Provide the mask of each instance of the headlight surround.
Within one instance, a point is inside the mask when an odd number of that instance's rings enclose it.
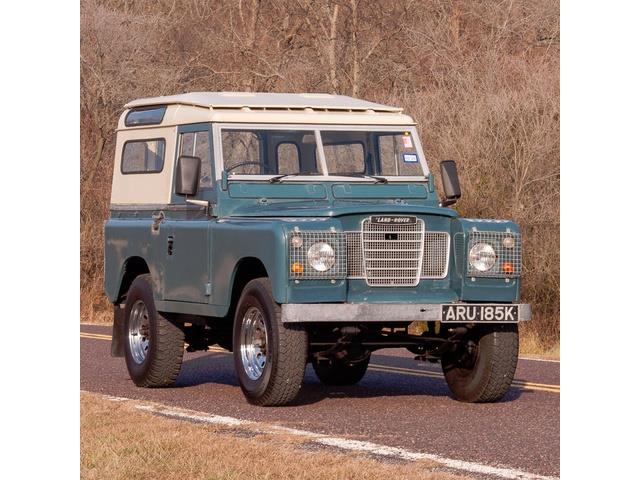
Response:
[[[318,272],[327,272],[335,263],[336,259],[335,252],[332,246],[325,242],[316,242],[307,250],[307,259],[309,264]]]
[[[495,250],[490,244],[483,242],[478,242],[469,250],[469,262],[474,269],[480,272],[486,272],[492,269],[495,265],[497,256]]]

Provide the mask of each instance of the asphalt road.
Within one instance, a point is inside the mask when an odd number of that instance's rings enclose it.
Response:
[[[383,350],[374,354],[367,374],[357,386],[343,387],[325,387],[317,379],[308,365],[303,388],[292,406],[264,408],[252,406],[246,403],[235,376],[231,355],[222,351],[186,353],[176,387],[165,389],[144,389],[135,387],[129,378],[124,359],[110,357],[110,326],[81,325],[81,389],[116,396],[156,401],[167,405],[250,420],[268,422],[315,432],[336,435],[445,456],[451,458],[513,468],[541,475],[559,476],[560,463],[559,400],[560,363],[520,359],[513,387],[501,402],[493,404],[464,404],[451,399],[439,365],[415,361],[410,353],[400,349]]]

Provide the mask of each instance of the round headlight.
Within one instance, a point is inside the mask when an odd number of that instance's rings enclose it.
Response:
[[[490,270],[495,265],[496,259],[496,255],[492,246],[486,243],[476,243],[471,249],[469,253],[469,260],[471,265],[478,271],[484,272]]]
[[[330,269],[335,264],[335,253],[333,248],[328,243],[322,242],[317,242],[310,247],[307,253],[308,262],[314,269],[320,272],[324,272]]]

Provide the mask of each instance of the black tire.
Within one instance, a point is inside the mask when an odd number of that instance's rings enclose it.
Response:
[[[151,279],[149,273],[135,278],[129,289],[125,305],[125,358],[130,377],[137,386],[144,387],[167,387],[174,383],[180,371],[184,350],[184,334],[181,329],[158,313],[155,307]],[[142,348],[135,348],[135,338],[144,330],[141,338],[149,338],[144,358],[140,359]],[[136,329],[136,318],[146,319],[146,326]],[[146,308],[146,315],[138,313],[143,312],[142,305]]]
[[[355,385],[363,378],[366,373],[369,364],[370,356],[365,359],[352,364],[348,359],[341,359],[333,358],[318,360],[314,358],[312,361],[312,365],[318,379],[325,385],[340,386]]]
[[[261,406],[275,406],[287,404],[296,397],[303,381],[306,364],[308,346],[307,333],[302,325],[284,325],[281,320],[281,308],[272,298],[271,284],[268,278],[259,278],[251,281],[244,287],[235,312],[233,342],[233,354],[236,373],[243,392],[249,403]],[[246,317],[252,313],[261,315],[266,337],[266,351],[264,365],[258,374],[252,371],[254,378],[250,376],[251,369],[245,366],[242,347],[243,339],[243,322],[247,323]]]
[[[488,402],[495,402],[501,399],[509,389],[517,366],[519,346],[517,323],[491,326],[485,325],[474,327],[463,341],[459,344],[457,349],[445,354],[441,361],[445,379],[455,398],[460,401],[477,403]],[[469,342],[475,346],[470,352],[466,349]]]

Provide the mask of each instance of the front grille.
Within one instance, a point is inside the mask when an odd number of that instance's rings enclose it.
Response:
[[[446,278],[448,271],[450,249],[449,234],[446,232],[425,232],[424,237],[424,249],[421,278],[426,279],[433,279]],[[350,278],[365,278],[364,271],[362,251],[362,236],[361,232],[345,232],[346,236],[347,252],[347,276]]]
[[[522,269],[522,252],[521,237],[519,233],[509,232],[481,231],[471,231],[469,237],[469,241],[468,246],[469,250],[477,243],[481,242],[490,244],[493,248],[496,254],[496,261],[492,268],[487,271],[479,271],[475,269],[467,258],[467,275],[477,277],[520,277]],[[503,246],[503,240],[507,237],[512,237],[514,240],[514,246],[510,248]],[[504,263],[511,263],[512,272],[505,273],[504,268]]]
[[[424,247],[424,222],[419,218],[413,225],[372,223],[370,219],[365,219],[362,224],[362,246],[363,268],[365,279],[369,286],[414,286],[418,284],[422,270],[422,262]]]

